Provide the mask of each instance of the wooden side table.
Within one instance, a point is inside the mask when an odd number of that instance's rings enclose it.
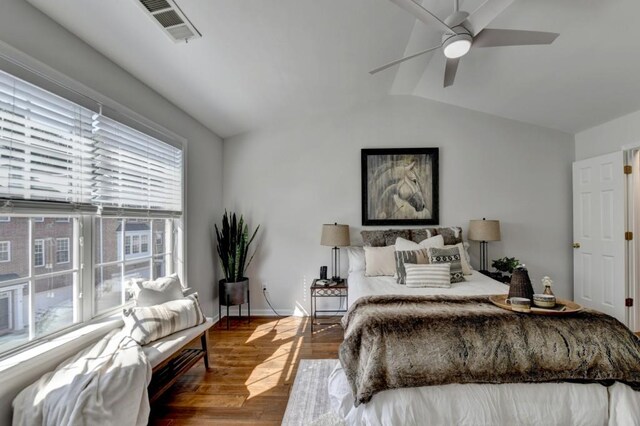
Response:
[[[348,308],[348,284],[346,279],[342,282],[337,284],[333,283],[329,283],[329,285],[321,284],[317,284],[318,279],[315,278],[310,288],[311,302],[311,331],[313,334],[314,325],[318,317],[317,313],[346,313]],[[317,310],[317,298],[330,298],[332,297],[346,300],[345,309],[329,310]],[[318,322],[317,325],[324,325]]]

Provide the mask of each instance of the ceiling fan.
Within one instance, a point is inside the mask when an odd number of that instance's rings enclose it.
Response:
[[[394,61],[370,71],[372,75],[406,61],[435,50],[442,49],[446,59],[444,78],[444,87],[450,87],[454,82],[460,59],[469,52],[472,47],[488,47],[534,45],[549,45],[560,35],[557,33],[501,29],[490,29],[484,28],[509,6],[515,0],[486,0],[478,9],[471,13],[459,10],[459,0],[454,0],[454,11],[446,19],[442,20],[413,0],[390,0],[395,4],[407,11],[425,24],[438,28],[443,34],[441,44]]]

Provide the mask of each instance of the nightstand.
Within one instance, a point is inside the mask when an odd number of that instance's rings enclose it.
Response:
[[[313,333],[314,326],[318,317],[317,313],[333,313],[334,315],[338,313],[346,313],[348,306],[348,284],[346,279],[342,282],[337,284],[333,283],[329,285],[317,284],[318,279],[315,278],[310,288],[311,302],[311,332]],[[345,300],[345,309],[327,310],[317,310],[317,298],[338,298],[340,301]],[[324,325],[321,323],[316,323],[319,325]]]

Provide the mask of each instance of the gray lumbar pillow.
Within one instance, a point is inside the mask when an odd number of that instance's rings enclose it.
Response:
[[[153,281],[135,282],[137,288],[135,293],[136,305],[140,307],[147,307],[162,304],[170,301],[184,298],[182,286],[179,278],[176,273],[171,275],[159,278]]]

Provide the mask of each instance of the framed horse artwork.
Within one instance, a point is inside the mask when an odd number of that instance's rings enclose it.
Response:
[[[388,149],[361,149],[362,196],[362,225],[431,225],[439,223],[438,185],[438,148],[392,148]]]

